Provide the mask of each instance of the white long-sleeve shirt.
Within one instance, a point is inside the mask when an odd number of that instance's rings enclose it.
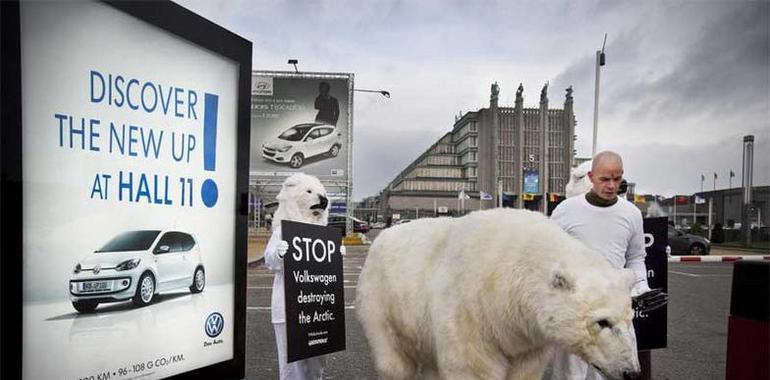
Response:
[[[627,268],[632,270],[636,277],[636,284],[647,288],[647,276],[645,262],[646,253],[644,243],[643,221],[641,211],[627,200],[620,197],[614,205],[606,207],[600,207],[592,205],[587,201],[585,196],[581,195],[566,199],[556,207],[551,217],[567,233],[581,241],[599,254],[615,268]]]
[[[277,249],[282,240],[282,234],[280,224],[274,227],[273,232],[264,252],[265,262],[268,268],[274,272],[274,279],[272,288],[271,305],[271,317],[272,323],[286,323],[285,312],[284,287],[284,273],[283,258],[278,256]]]

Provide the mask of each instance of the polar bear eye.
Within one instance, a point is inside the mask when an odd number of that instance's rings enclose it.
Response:
[[[310,190],[305,191],[309,194],[313,193],[310,191],[312,190]]]
[[[603,329],[606,328],[612,328],[612,324],[606,319],[600,319],[602,320],[598,320],[596,323],[599,327]]]

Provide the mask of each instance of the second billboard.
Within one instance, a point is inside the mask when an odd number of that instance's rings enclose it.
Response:
[[[252,77],[251,128],[251,177],[266,178],[286,177],[294,172],[302,172],[318,177],[322,180],[346,183],[350,174],[351,142],[351,111],[353,74],[266,72],[255,72]]]

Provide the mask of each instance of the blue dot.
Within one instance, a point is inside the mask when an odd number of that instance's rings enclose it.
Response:
[[[208,207],[213,207],[217,203],[218,197],[218,189],[216,183],[212,179],[208,179],[203,182],[201,190],[201,196],[204,204]]]

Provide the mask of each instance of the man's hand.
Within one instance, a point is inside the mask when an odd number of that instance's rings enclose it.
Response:
[[[651,291],[646,281],[638,281],[633,287],[631,291],[631,294],[632,298],[638,297],[639,296],[650,291]]]
[[[654,289],[632,298],[632,305],[635,311],[644,312],[648,312],[660,308],[668,303],[668,294],[662,291],[662,289]]]
[[[289,247],[288,242],[284,241],[281,241],[276,250],[279,257],[279,258],[283,259],[283,258],[287,252]]]

